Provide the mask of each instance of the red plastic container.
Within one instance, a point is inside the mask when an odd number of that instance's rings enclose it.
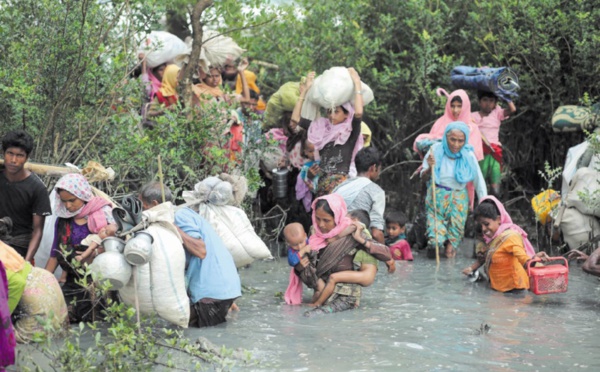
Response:
[[[549,261],[559,260],[563,261],[564,265],[550,265],[538,267],[531,267],[531,263],[540,262],[539,260],[532,260],[528,262],[527,271],[530,282],[530,291],[537,295],[542,295],[546,294],[567,292],[568,286],[568,274],[569,272],[567,260],[563,257],[551,257]]]

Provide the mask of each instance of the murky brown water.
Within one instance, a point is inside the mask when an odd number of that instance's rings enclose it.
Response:
[[[239,367],[238,370],[273,371],[373,371],[386,370],[443,371],[449,370],[466,371],[535,371],[600,370],[600,281],[584,273],[576,266],[571,269],[568,292],[564,294],[537,296],[529,292],[518,295],[497,293],[483,283],[470,284],[459,271],[473,261],[469,258],[460,257],[454,260],[442,260],[438,271],[434,260],[429,260],[420,253],[413,263],[399,262],[396,273],[389,276],[381,265],[375,284],[364,290],[360,309],[309,318],[301,316],[307,307],[286,305],[275,294],[286,289],[289,270],[285,259],[272,262],[256,262],[251,267],[240,272],[243,284],[257,290],[255,294],[245,293],[239,304],[242,310],[223,325],[202,330],[190,329],[185,332],[191,338],[203,336],[218,345],[249,350],[261,363],[252,367]],[[483,323],[491,327],[489,333],[478,334]]]

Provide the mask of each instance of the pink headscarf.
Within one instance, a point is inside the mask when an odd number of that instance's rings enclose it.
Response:
[[[319,250],[327,246],[327,239],[334,237],[340,233],[353,222],[347,217],[347,208],[343,198],[337,194],[329,194],[316,199],[312,205],[313,211],[312,218],[313,226],[315,233],[310,236],[308,244],[311,246],[312,250]],[[315,216],[316,208],[316,203],[320,200],[326,200],[330,208],[334,214],[334,220],[336,225],[332,230],[325,234],[321,232],[317,224]],[[289,279],[289,284],[284,296],[286,303],[293,305],[301,303],[303,290],[302,283],[295,272],[294,268],[291,268]]]
[[[535,255],[535,251],[531,243],[528,239],[527,233],[519,226],[513,223],[513,221],[501,202],[494,196],[487,196],[481,199],[480,203],[486,200],[491,200],[495,204],[498,209],[500,213],[500,225],[498,229],[492,238],[484,236],[484,239],[488,244],[494,239],[508,229],[518,232],[522,237],[526,253],[530,258]]]
[[[342,145],[346,143],[352,132],[352,122],[354,115],[354,108],[349,101],[341,106],[348,111],[348,116],[344,122],[334,125],[326,118],[319,118],[312,122],[308,130],[308,141],[312,143],[315,147],[315,160],[320,160],[319,150],[323,149],[328,143],[332,142],[336,145]],[[363,146],[364,140],[361,134],[359,135],[354,148],[353,151],[351,164],[354,164],[354,159],[357,153]]]
[[[313,250],[319,250],[327,246],[327,239],[335,237],[339,234],[352,223],[351,219],[347,216],[347,207],[343,198],[338,194],[330,194],[318,198],[313,201],[312,208],[313,209],[312,218],[313,227],[315,232],[309,239],[309,244]],[[316,209],[316,205],[319,200],[325,200],[334,214],[334,221],[336,225],[332,230],[327,233],[322,233],[319,228],[315,217]]]
[[[87,223],[89,230],[93,233],[97,233],[108,224],[108,222],[102,208],[107,205],[111,205],[110,202],[100,197],[95,197],[91,187],[87,180],[82,174],[72,173],[61,177],[55,186],[56,192],[55,212],[58,217],[63,218],[70,218],[74,217],[78,219],[87,217]],[[85,202],[82,208],[74,212],[69,212],[59,197],[59,189],[66,191]]]
[[[444,134],[447,125],[452,122],[459,121],[466,123],[469,127],[470,132],[469,137],[469,144],[473,146],[475,155],[478,161],[483,160],[484,156],[483,151],[482,137],[478,126],[476,125],[471,116],[471,106],[469,98],[466,92],[461,89],[454,91],[449,95],[444,89],[438,87],[437,92],[438,96],[445,95],[447,98],[444,115],[439,118],[434,124],[429,133],[425,133],[418,136],[415,140],[413,146],[413,151],[418,152],[416,145],[419,142],[424,139],[437,140],[441,139]],[[458,118],[454,120],[451,109],[451,102],[453,98],[457,96],[461,98],[462,104],[462,108]]]

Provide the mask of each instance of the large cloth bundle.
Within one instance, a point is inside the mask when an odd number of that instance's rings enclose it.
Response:
[[[595,203],[587,203],[581,200],[580,193],[587,194],[590,196],[597,195],[598,190],[600,190],[600,173],[591,168],[585,167],[578,169],[571,181],[570,189],[566,197],[566,206],[569,208],[575,208],[584,215],[593,215],[600,218],[600,206],[596,205],[592,205]]]
[[[507,67],[494,68],[484,67],[479,68],[468,66],[456,66],[451,72],[451,83],[458,88],[465,89],[471,89],[485,91],[493,93],[506,100],[511,100],[518,96],[517,91],[519,88],[518,77],[514,71]]]
[[[206,30],[203,33],[203,42],[202,47],[205,56],[212,66],[222,66],[229,62],[233,61],[240,57],[245,50],[238,46],[238,45],[232,38],[222,35],[216,31]]]
[[[282,128],[281,121],[285,112],[292,112],[296,103],[299,98],[299,82],[289,82],[282,85],[270,98],[267,103],[267,106],[264,115],[264,120],[263,129],[277,128]]]
[[[174,214],[172,204],[167,202],[143,212],[144,220],[151,224],[145,231],[152,235],[153,239],[151,259],[149,263],[133,267],[134,275],[137,275],[137,292],[141,314],[156,314],[160,317],[176,325],[187,328],[189,322],[190,312],[189,300],[186,292],[185,281],[185,252],[180,238],[174,225]],[[135,306],[135,294],[134,277],[119,292],[124,303]]]
[[[563,239],[568,245],[570,249],[578,249],[583,244],[587,243],[592,238],[600,234],[600,224],[597,218],[591,215],[586,215],[580,212],[575,208],[566,208],[561,219],[560,228],[563,234]]]
[[[302,117],[313,120],[318,117],[319,106],[330,110],[347,102],[354,102],[355,92],[354,84],[347,68],[343,67],[332,67],[316,78],[312,86],[306,95],[306,101],[303,106],[302,111]],[[361,88],[363,99],[363,105],[366,105],[373,101],[374,97],[373,92],[368,85],[362,82]]]
[[[189,48],[183,41],[176,36],[167,32],[161,31],[153,31],[141,42],[137,52],[146,54],[145,55],[147,67],[153,68],[167,62],[174,61],[181,57],[182,55],[189,54]]]
[[[559,106],[555,111],[552,118],[551,123],[554,132],[577,132],[585,130],[591,131],[596,127],[600,125],[600,102],[590,107],[571,105]]]
[[[209,222],[223,241],[228,250],[232,255],[237,268],[242,267],[251,263],[256,259],[262,259],[273,258],[268,248],[256,233],[244,211],[239,208],[231,206],[217,206],[205,203],[198,204],[198,213]]]
[[[532,198],[531,203],[537,220],[543,225],[544,225],[550,221],[552,212],[559,204],[561,199],[559,194],[555,190],[549,189]]]

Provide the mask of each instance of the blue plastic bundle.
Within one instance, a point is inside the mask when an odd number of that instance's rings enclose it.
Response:
[[[507,67],[493,68],[484,67],[480,68],[465,66],[456,66],[451,73],[451,80],[452,84],[461,89],[471,89],[491,92],[508,102],[518,97],[517,91],[520,87],[518,81],[518,77],[514,71]]]

